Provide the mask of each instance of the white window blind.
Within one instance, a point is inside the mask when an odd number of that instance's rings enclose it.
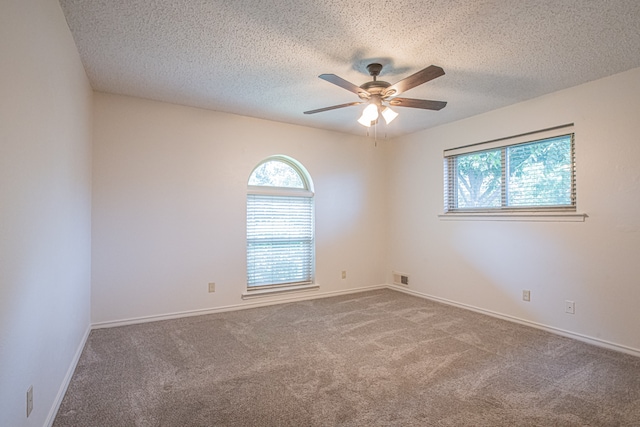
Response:
[[[247,194],[247,264],[248,288],[256,287],[314,283],[314,233],[313,198],[308,196],[290,196],[263,194]]]
[[[548,137],[548,131],[543,135],[527,135],[509,140],[492,141],[487,144],[478,144],[445,151],[444,164],[444,212],[486,212],[502,210],[564,210],[575,211],[576,205],[574,133],[559,134],[556,130],[555,136]]]

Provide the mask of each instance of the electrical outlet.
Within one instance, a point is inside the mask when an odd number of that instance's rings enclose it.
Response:
[[[569,314],[575,314],[575,303],[574,301],[566,300],[565,303],[565,312]]]
[[[522,293],[522,297],[523,301],[525,301],[529,302],[530,300],[530,290],[523,290]]]
[[[212,282],[208,284],[208,292],[211,293],[215,292],[215,284],[216,283]]]
[[[33,409],[33,386],[30,386],[28,390],[27,389],[26,402],[27,406],[26,407],[26,414],[28,418]]]
[[[341,275],[342,279],[346,279],[347,275],[346,269],[345,271],[344,269],[341,273]]]

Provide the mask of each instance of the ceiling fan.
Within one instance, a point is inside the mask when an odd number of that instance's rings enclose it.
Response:
[[[446,106],[447,102],[397,97],[401,93],[441,76],[445,74],[444,70],[440,67],[432,65],[394,84],[376,80],[383,67],[380,63],[371,63],[366,67],[373,80],[358,86],[345,80],[335,74],[320,74],[320,78],[352,92],[358,95],[362,101],[348,103],[307,111],[303,114],[312,114],[357,105],[368,104],[358,122],[363,125],[368,127],[376,123],[381,114],[388,125],[398,114],[389,107],[393,106],[417,108],[432,110],[440,110]]]

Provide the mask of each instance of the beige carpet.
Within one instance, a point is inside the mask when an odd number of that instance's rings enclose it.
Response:
[[[53,427],[84,426],[389,426],[640,426],[640,358],[609,351],[545,332],[389,290],[383,290],[274,306],[92,331]]]

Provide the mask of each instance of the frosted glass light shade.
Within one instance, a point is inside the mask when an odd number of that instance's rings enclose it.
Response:
[[[379,114],[377,105],[373,104],[369,104],[363,111],[363,117],[367,118],[371,121],[375,121],[378,117]]]
[[[363,115],[358,119],[358,123],[366,127],[370,127],[372,122],[369,118],[365,117],[365,116],[364,112]]]
[[[371,126],[371,123],[377,120],[379,114],[378,110],[378,106],[375,104],[368,104],[363,111],[362,116],[357,121],[364,126],[369,127]]]
[[[386,123],[388,124],[394,120],[398,115],[398,114],[389,107],[384,107],[382,111],[382,115],[385,120]]]

